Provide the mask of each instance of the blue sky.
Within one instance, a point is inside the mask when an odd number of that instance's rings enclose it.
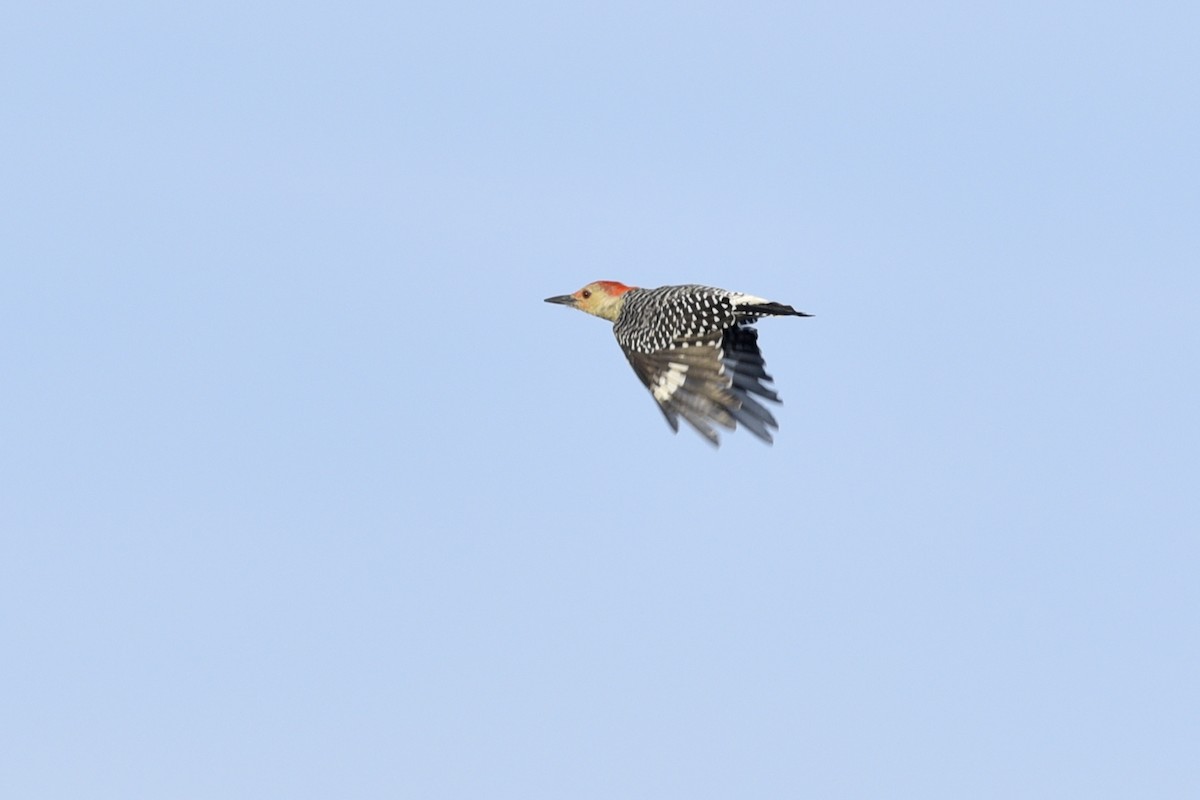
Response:
[[[0,192],[0,640],[0,795],[17,798],[1195,797],[1200,790],[1200,542],[1197,299],[1200,295],[1200,61],[1194,41],[1200,14],[1185,3],[539,4],[18,4],[0,34],[5,139]],[[773,448],[740,431],[715,450],[687,429],[673,437],[601,322],[541,301],[600,278],[647,286],[697,281],[770,297],[816,315],[763,322],[760,341],[784,402]]]

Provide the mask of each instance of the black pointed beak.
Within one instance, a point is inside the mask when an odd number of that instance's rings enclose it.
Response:
[[[546,298],[545,302],[554,304],[571,305],[575,305],[577,301],[575,297],[571,295],[562,295]]]

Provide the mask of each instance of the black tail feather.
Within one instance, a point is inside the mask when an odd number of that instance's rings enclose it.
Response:
[[[740,306],[737,310],[758,316],[794,316],[807,317],[813,315],[795,310],[792,306],[774,302],[760,303],[762,304],[746,305]]]

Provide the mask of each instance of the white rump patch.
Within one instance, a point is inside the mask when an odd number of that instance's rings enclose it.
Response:
[[[730,295],[731,305],[735,308],[745,305],[759,305],[772,302],[764,298],[740,293],[734,293]]]

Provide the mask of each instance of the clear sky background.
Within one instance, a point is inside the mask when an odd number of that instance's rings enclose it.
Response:
[[[0,794],[7,798],[1200,798],[1200,336],[1200,14],[1193,3],[312,3],[37,3],[9,6],[0,35],[3,132],[0,181]],[[688,429],[673,436],[601,321],[541,301],[604,277],[644,286],[697,281],[766,296],[816,315],[763,322],[760,341],[785,403],[773,448],[740,431],[715,450]]]

